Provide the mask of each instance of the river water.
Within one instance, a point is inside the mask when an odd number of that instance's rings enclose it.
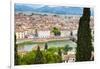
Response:
[[[53,47],[63,47],[67,45],[68,45],[73,48],[72,51],[75,51],[76,45],[77,44],[71,41],[65,40],[61,40],[63,41],[51,41],[46,44],[48,44],[48,48]],[[38,47],[36,46],[41,46],[39,47],[44,48],[45,44],[46,43],[32,43],[34,44],[21,45],[18,46],[18,51],[20,52],[27,51],[31,51],[36,48]]]

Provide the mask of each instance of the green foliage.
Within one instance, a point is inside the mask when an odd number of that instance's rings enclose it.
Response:
[[[92,41],[91,31],[89,23],[90,23],[90,8],[84,8],[83,12],[83,16],[80,18],[78,32],[78,38],[77,42],[76,55],[76,61],[89,61],[91,56],[91,52],[93,48],[92,46],[92,42],[91,39]]]
[[[58,50],[58,55],[61,56],[62,56],[62,53],[60,47]]]
[[[58,48],[54,47],[52,47],[47,50],[52,53],[59,51],[58,50]]]
[[[51,63],[58,63],[62,62],[62,55],[61,57],[60,52],[62,48],[57,48],[55,47],[47,49],[47,51],[42,50],[44,51],[40,51],[39,46],[36,51],[32,50],[34,51],[29,52],[22,56],[23,55],[18,55],[18,61],[19,65],[25,65],[29,64],[27,65],[32,64],[38,64]],[[58,54],[58,52],[59,52],[59,53]]]
[[[55,36],[60,36],[61,34],[60,30],[58,28],[54,27],[52,31],[53,32]]]
[[[59,62],[62,62],[62,52],[60,47],[58,50],[58,52]]]
[[[23,56],[23,62],[26,62],[22,64],[33,64],[34,62],[35,57],[35,53],[34,52],[31,52],[27,53],[27,54]]]
[[[24,41],[26,42],[18,43],[18,46],[23,45],[30,45],[34,43],[31,41]]]
[[[36,52],[35,61],[34,59],[34,64],[43,64],[44,62],[44,58],[42,52],[41,53],[40,48],[39,45]]]
[[[46,63],[54,63],[53,53],[49,52],[48,51],[45,55],[46,61]]]
[[[45,56],[46,59],[46,63],[58,63],[62,62],[61,49],[63,48],[59,48],[53,47],[51,48],[50,48],[46,51]]]
[[[46,54],[45,52],[45,56],[44,54],[46,61],[46,63],[58,63],[62,61],[61,56],[57,55],[59,54],[54,54],[57,52],[53,53],[49,51],[48,50]]]
[[[14,43],[14,64],[16,65],[20,64],[18,62],[18,57],[19,59],[17,49],[16,39],[16,35],[14,35],[14,40],[15,38]]]
[[[73,50],[71,49],[73,48],[68,45],[67,44],[64,48],[64,51],[67,52]]]
[[[45,44],[45,50],[49,49],[48,48],[48,44],[46,42]]]

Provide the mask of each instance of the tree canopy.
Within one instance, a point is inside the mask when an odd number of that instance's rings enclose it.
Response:
[[[76,61],[89,61],[91,57],[91,53],[93,48],[92,43],[91,39],[92,40],[90,25],[90,8],[84,8],[83,10],[83,14],[79,21],[79,25],[77,38],[78,38],[77,42],[76,55]]]

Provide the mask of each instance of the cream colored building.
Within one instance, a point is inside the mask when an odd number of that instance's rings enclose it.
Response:
[[[25,37],[25,33],[23,32],[16,32],[16,39],[23,39]]]

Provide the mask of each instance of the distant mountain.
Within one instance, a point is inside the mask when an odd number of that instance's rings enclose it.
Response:
[[[15,4],[15,11],[17,12],[18,11],[25,12],[29,11],[34,12],[39,12],[43,13],[41,12],[46,13],[60,14],[62,14],[66,15],[64,14],[71,15],[82,15],[83,9],[82,7],[72,7],[60,6],[56,6],[52,7],[47,5],[40,5],[36,4],[38,5],[34,4],[36,5],[32,4],[34,5],[30,4]]]
[[[33,8],[26,5],[15,5],[15,11],[33,11]]]
[[[82,8],[74,7],[69,7],[71,8],[62,6],[54,7],[45,6],[36,10],[39,12],[46,12],[50,13],[63,14],[68,14],[81,15],[82,13]]]

